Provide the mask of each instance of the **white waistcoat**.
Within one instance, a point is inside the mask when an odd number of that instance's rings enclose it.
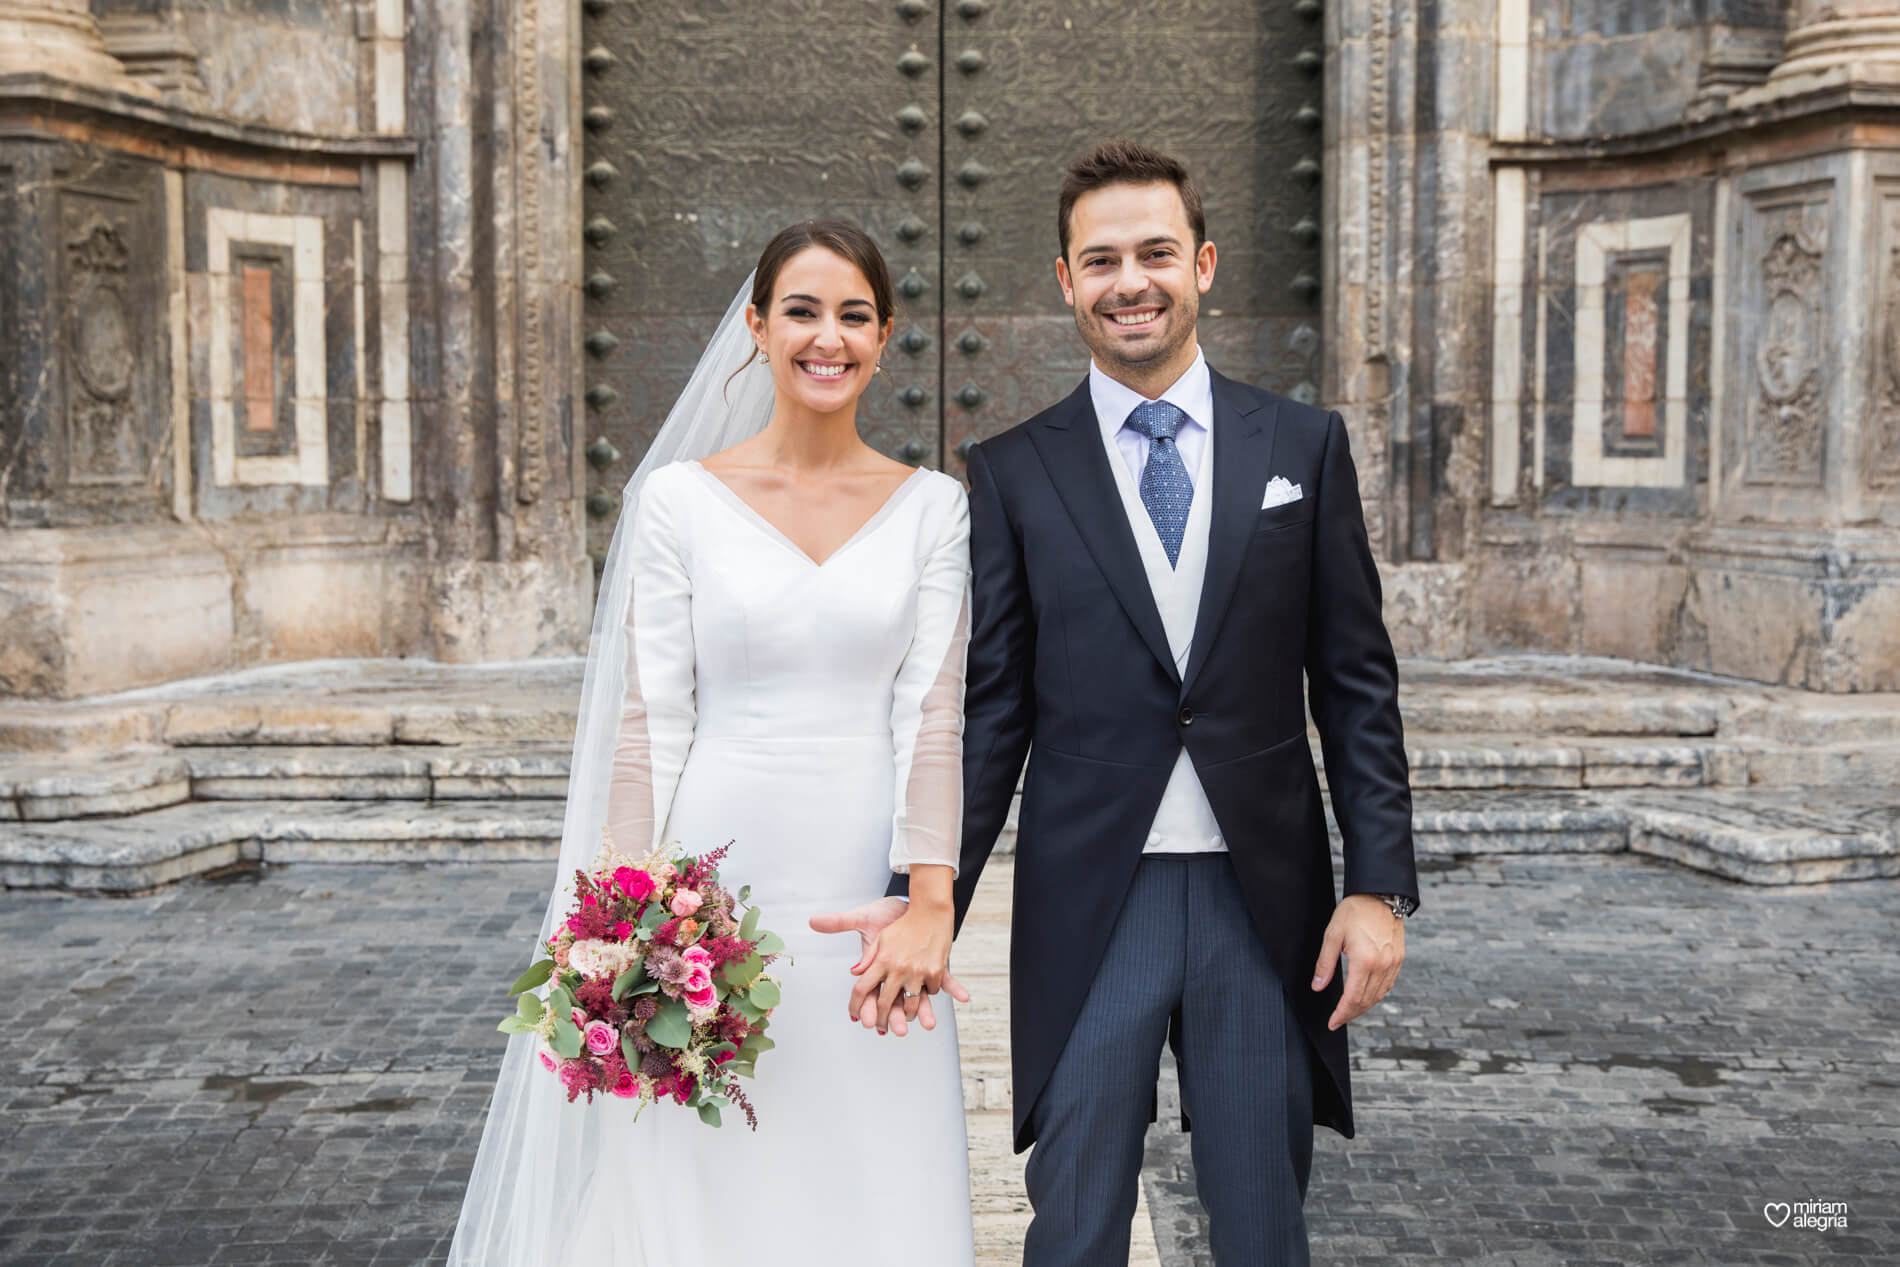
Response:
[[[1112,437],[1105,437],[1107,454],[1179,674],[1186,675],[1207,563],[1212,498],[1211,476],[1216,435],[1210,427],[1195,474],[1189,513],[1177,565],[1171,568],[1150,515],[1141,500],[1138,487]],[[1185,748],[1180,752],[1147,837],[1144,853],[1218,852],[1226,848],[1210,806]]]

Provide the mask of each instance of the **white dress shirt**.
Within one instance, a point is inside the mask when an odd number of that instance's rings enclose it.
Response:
[[[1150,443],[1148,437],[1125,426],[1129,414],[1147,399],[1091,364],[1089,375],[1090,394],[1109,460],[1179,672],[1186,673],[1205,572],[1212,504],[1211,479],[1213,454],[1211,378],[1203,355],[1197,350],[1196,360],[1160,397],[1182,410],[1188,419],[1177,430],[1176,444],[1192,484],[1192,500],[1180,552],[1174,566],[1170,566],[1156,530],[1139,494],[1140,482]],[[1226,846],[1186,748],[1181,749],[1143,848],[1148,853],[1224,852]]]

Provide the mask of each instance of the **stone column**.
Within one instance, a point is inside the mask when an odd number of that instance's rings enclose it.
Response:
[[[0,0],[0,75],[38,73],[72,81],[91,87],[110,89],[147,97],[157,97],[157,91],[129,76],[124,65],[109,53],[86,0]]]
[[[411,44],[424,85],[410,129],[423,139],[414,178],[418,223],[413,275],[427,287],[419,301],[416,379],[418,490],[432,521],[435,561],[429,605],[434,656],[455,663],[584,651],[592,613],[592,570],[587,556],[573,413],[576,407],[580,178],[571,128],[578,115],[578,8],[559,0],[516,0],[499,8],[465,0],[416,0],[417,26],[433,38]],[[485,15],[506,12],[506,23]]]
[[[1900,85],[1900,3],[1895,0],[1796,0],[1781,61],[1763,84],[1728,99],[1733,113],[1767,106],[1787,121],[1772,145],[1743,140],[1730,151],[1725,220],[1717,227],[1727,259],[1720,272],[1728,309],[1721,346],[1723,404],[1712,426],[1710,517],[1685,550],[1700,619],[1707,631],[1707,666],[1718,672],[1830,691],[1893,690],[1900,686],[1900,151],[1893,143],[1891,89]]]
[[[99,25],[107,51],[123,64],[130,75],[157,90],[168,102],[188,109],[207,111],[212,107],[199,69],[197,52],[190,39],[176,27],[175,10],[160,12],[110,12],[100,17]]]
[[[1770,75],[1770,87],[1798,88],[1821,78],[1839,77],[1854,82],[1900,82],[1900,4],[1890,0],[1796,0],[1782,61]]]

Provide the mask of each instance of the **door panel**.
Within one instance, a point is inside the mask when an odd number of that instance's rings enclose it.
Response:
[[[1151,3],[954,3],[945,27],[945,323],[951,346],[974,348],[949,368],[944,435],[950,450],[1005,429],[1059,398],[1079,382],[1088,362],[1053,274],[1058,245],[1055,211],[1063,167],[1091,142],[1120,134],[1135,137],[1181,158],[1202,190],[1209,237],[1220,248],[1214,289],[1203,298],[1199,334],[1211,364],[1229,375],[1289,392],[1316,392],[1319,249],[1292,230],[1318,218],[1319,9],[1312,4],[1179,0],[1159,27]]]
[[[1211,363],[1231,376],[1310,398],[1318,377],[1319,0],[1178,0],[1164,9],[1117,0],[699,0],[585,0],[586,377],[593,550],[599,557],[611,532],[619,489],[656,431],[718,319],[773,231],[802,217],[841,216],[863,224],[885,252],[900,291],[897,335],[858,414],[865,439],[893,456],[962,474],[961,446],[1019,422],[1072,390],[1088,362],[1054,278],[1056,198],[1063,165],[1088,142],[1125,132],[1178,155],[1203,186],[1210,237],[1221,250],[1214,291],[1203,299],[1200,335]]]
[[[602,558],[615,521],[619,491],[650,443],[723,313],[771,236],[790,222],[827,215],[861,223],[885,250],[896,277],[925,262],[920,293],[905,298],[902,331],[914,324],[929,340],[928,374],[918,358],[893,351],[860,405],[861,431],[881,451],[934,460],[940,448],[934,352],[938,330],[934,232],[938,216],[934,182],[910,189],[897,175],[902,163],[921,148],[935,168],[937,26],[904,22],[886,0],[621,0],[583,3],[584,307],[591,553]],[[918,133],[907,131],[898,114],[915,103],[929,111]],[[916,249],[898,232],[908,219],[926,231]],[[898,63],[912,51],[929,63],[912,74]],[[840,33],[849,37],[851,56],[838,55]]]

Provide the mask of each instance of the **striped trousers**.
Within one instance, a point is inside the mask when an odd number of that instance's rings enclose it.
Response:
[[[1036,1141],[1027,1163],[1026,1183],[1034,1214],[1024,1247],[1023,1267],[1105,1267],[1126,1264],[1143,1148],[1164,1041],[1172,1041],[1178,1063],[1199,1196],[1208,1214],[1212,1252],[1219,1267],[1309,1267],[1303,1207],[1312,1153],[1311,1054],[1286,1001],[1286,995],[1250,923],[1227,854],[1145,855],[1058,1064],[1033,1111]]]

